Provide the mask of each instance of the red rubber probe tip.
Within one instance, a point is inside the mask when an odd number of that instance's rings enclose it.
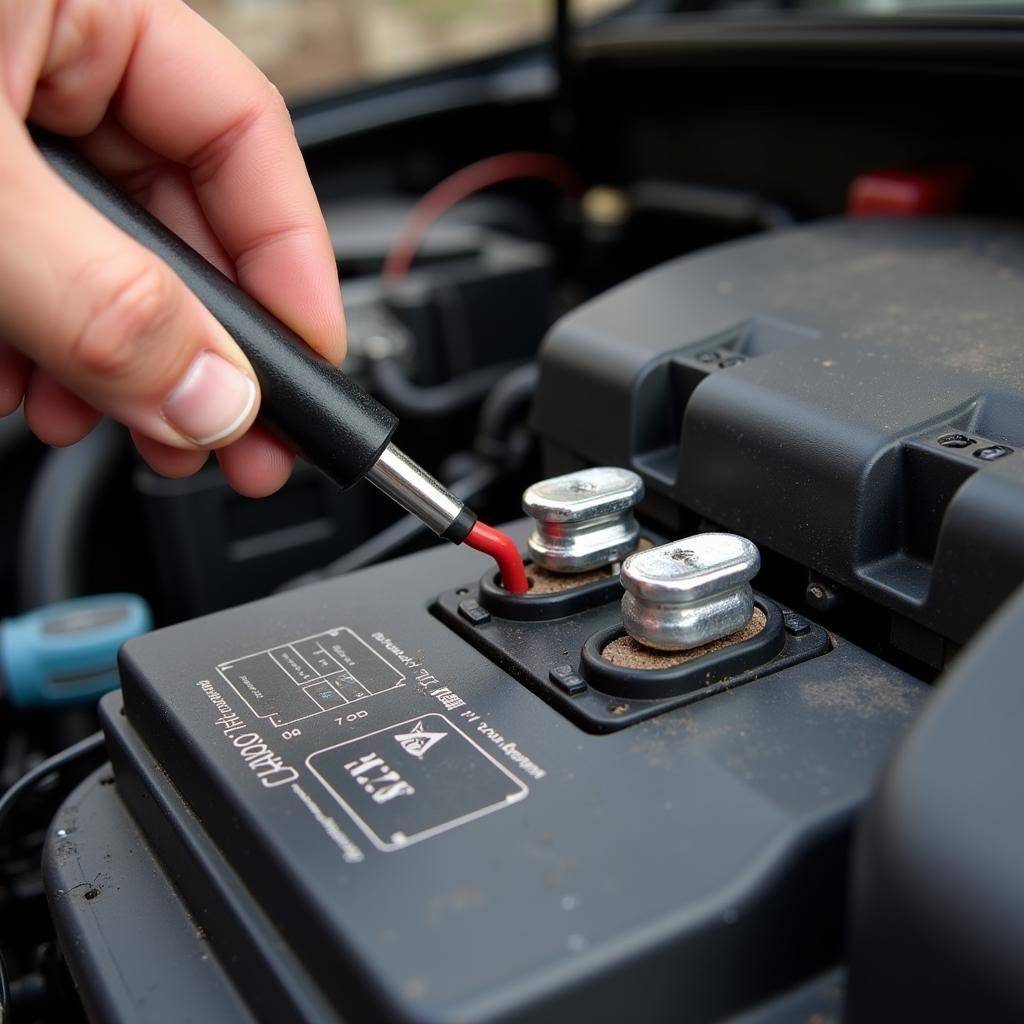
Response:
[[[522,559],[513,540],[504,532],[486,525],[478,520],[467,535],[464,542],[469,546],[493,557],[499,565],[503,588],[511,593],[522,594],[528,591],[528,583]]]

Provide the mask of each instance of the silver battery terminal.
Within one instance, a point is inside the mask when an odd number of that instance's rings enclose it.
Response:
[[[523,496],[523,510],[537,522],[527,542],[531,559],[540,566],[557,573],[580,573],[618,562],[636,548],[639,538],[639,528],[633,510],[644,494],[644,483],[638,475],[628,470],[615,467],[597,467],[540,481],[527,489]]]
[[[624,561],[619,577],[625,591],[622,601],[623,622],[628,633],[639,643],[659,650],[683,650],[701,646],[740,630],[750,621],[753,613],[753,599],[750,581],[761,567],[758,548],[746,538],[727,533],[705,533],[635,553]]]

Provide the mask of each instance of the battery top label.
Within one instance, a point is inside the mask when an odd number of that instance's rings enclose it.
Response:
[[[315,752],[306,759],[307,767],[379,850],[393,851],[515,803],[528,795],[528,787],[461,731],[446,716],[430,713]]]
[[[385,659],[348,627],[337,628],[220,664],[217,670],[257,718],[268,720],[274,727],[283,727],[327,711],[332,711],[406,685],[406,676]]]

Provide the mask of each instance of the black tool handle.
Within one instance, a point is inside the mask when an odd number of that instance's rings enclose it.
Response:
[[[49,164],[79,194],[125,232],[164,260],[225,328],[246,355],[255,372],[261,389],[261,416],[264,423],[306,459],[344,488],[356,483],[370,470],[390,441],[398,422],[396,416],[356,385],[344,373],[310,350],[302,339],[236,285],[207,260],[104,177],[66,141],[48,133],[33,131],[34,140]]]

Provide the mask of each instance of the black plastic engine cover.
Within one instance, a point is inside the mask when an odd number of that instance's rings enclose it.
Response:
[[[58,816],[46,852],[47,890],[64,950],[89,1006],[104,1007],[103,1020],[149,1020],[153,1011],[125,996],[126,971],[142,941],[159,957],[164,948],[161,917],[138,918],[132,886],[118,883],[119,849],[90,903],[69,894],[116,841],[97,824],[118,815],[78,808],[123,800],[158,862],[149,873],[170,878],[204,944],[238,994],[238,1019],[468,1022],[719,1018],[813,976],[839,960],[849,829],[890,751],[927,694],[926,687],[841,639],[825,654],[609,734],[587,733],[484,656],[429,610],[438,595],[480,575],[480,556],[447,547],[152,633],[128,644],[122,658],[123,692],[102,703],[117,783],[98,796],[74,797]]]
[[[858,836],[851,904],[849,996],[846,1019],[851,1024],[875,1024],[910,1020],[1007,1022],[1024,1020],[1024,980],[1020,952],[1024,944],[1024,885],[1020,879],[1024,855],[1024,817],[1019,809],[1024,757],[1019,728],[1024,716],[1024,695],[1020,675],[1020,640],[1024,626],[1024,590],[1019,590],[958,662],[923,715],[917,720],[887,770]]]
[[[546,340],[534,425],[544,440],[551,470],[564,471],[595,463],[629,466],[644,476],[648,489],[647,513],[672,534],[682,510],[737,533],[865,596],[955,643],[964,643],[1024,578],[1024,450],[1024,347],[1021,343],[1024,284],[1024,231],[1011,225],[950,220],[829,221],[722,246],[661,266],[599,297],[560,321]]]

